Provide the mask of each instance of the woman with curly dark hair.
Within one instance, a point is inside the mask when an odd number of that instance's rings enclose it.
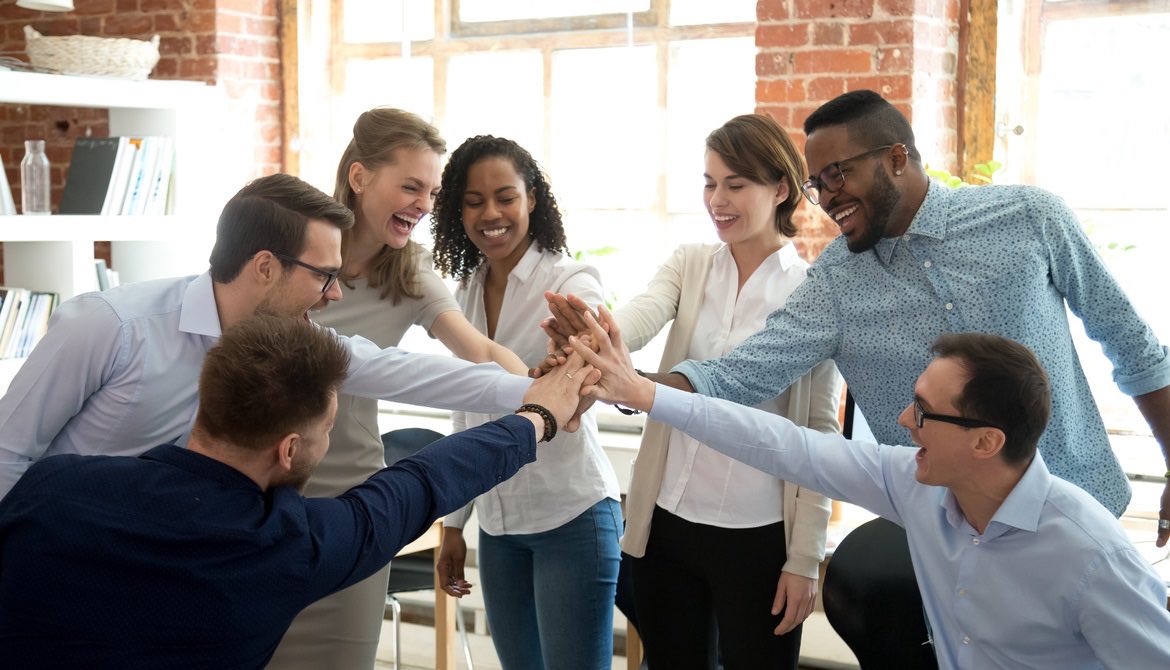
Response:
[[[609,668],[612,662],[612,623],[622,523],[617,478],[600,444],[592,412],[583,415],[577,432],[557,434],[558,447],[545,450],[538,461],[476,500],[480,525],[478,558],[488,624],[504,669]],[[440,194],[431,219],[437,269],[461,281],[456,297],[470,323],[535,367],[544,357],[546,338],[538,325],[545,312],[545,290],[575,294],[597,304],[604,298],[596,269],[568,258],[561,216],[544,174],[530,154],[512,140],[480,135],[456,148],[442,175]],[[462,532],[471,506],[448,517],[436,569],[445,591],[459,598],[472,586],[464,579],[466,545]],[[492,420],[492,416],[455,412],[452,423],[457,431]]]

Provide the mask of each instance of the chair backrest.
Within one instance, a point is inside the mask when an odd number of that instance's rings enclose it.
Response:
[[[938,668],[933,647],[925,643],[928,639],[921,599],[917,586],[904,529],[885,519],[877,518],[859,526],[847,535],[834,551],[826,569],[822,592],[825,614],[831,625],[858,658],[861,668],[897,668],[906,670]]]
[[[386,465],[391,465],[397,461],[412,455],[430,443],[442,438],[443,434],[436,431],[424,428],[404,428],[385,432],[381,437],[384,449],[384,454]]]

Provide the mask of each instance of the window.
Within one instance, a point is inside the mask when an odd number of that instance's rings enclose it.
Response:
[[[706,134],[731,117],[755,110],[755,0],[564,0],[544,3],[492,0],[312,0],[300,45],[300,173],[306,179],[331,193],[337,161],[359,113],[376,105],[396,106],[420,114],[440,127],[451,151],[473,134],[492,134],[516,139],[544,165],[564,213],[571,251],[615,248],[614,254],[590,256],[617,302],[642,290],[656,268],[680,242],[714,240],[702,206],[703,144]],[[656,364],[658,352],[652,348],[639,357],[648,365]],[[421,243],[430,244],[425,224],[414,233]],[[305,63],[329,63],[315,70]]]

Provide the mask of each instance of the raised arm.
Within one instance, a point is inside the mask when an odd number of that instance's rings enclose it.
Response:
[[[529,369],[514,352],[490,339],[471,325],[460,311],[449,310],[440,314],[431,325],[431,333],[459,358],[475,363],[495,362],[509,372],[519,375],[526,375]]]

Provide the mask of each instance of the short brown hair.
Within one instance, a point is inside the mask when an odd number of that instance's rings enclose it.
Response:
[[[706,137],[706,148],[717,154],[732,172],[753,182],[766,185],[783,182],[788,186],[788,198],[775,208],[774,223],[777,232],[791,238],[798,232],[791,216],[802,199],[802,185],[806,178],[806,170],[803,158],[787,132],[770,115],[748,114],[734,117]]]
[[[271,315],[257,315],[248,318],[225,331],[219,341],[206,355],[199,380],[200,401],[194,432],[244,449],[261,450],[288,434],[302,431],[327,412],[331,398],[347,375],[350,355],[338,338],[328,331],[300,318]]]
[[[256,253],[266,250],[278,256],[297,257],[304,251],[306,229],[310,220],[321,220],[333,224],[343,230],[353,227],[353,213],[320,190],[294,176],[278,173],[252,181],[231,198],[222,211],[217,226],[217,236],[210,258],[210,275],[215,282],[226,283],[234,280],[246,264]],[[291,263],[281,260],[284,267],[291,267]]]
[[[436,127],[410,112],[388,107],[376,107],[360,114],[353,127],[353,135],[338,164],[335,183],[334,198],[354,212],[358,211],[357,197],[349,181],[349,169],[355,163],[359,163],[368,170],[376,170],[382,166],[395,163],[397,149],[431,150],[439,155],[446,153],[446,143]],[[385,244],[371,260],[367,274],[370,288],[381,288],[380,297],[396,305],[404,298],[421,298],[415,279],[421,246],[409,239],[405,248],[397,250]],[[353,233],[350,229],[343,232],[342,239],[343,259],[353,241]],[[343,281],[353,276],[342,274]]]
[[[1038,441],[1047,426],[1051,405],[1048,376],[1033,352],[1023,345],[1001,336],[978,333],[942,334],[931,348],[936,357],[956,359],[970,375],[960,395],[953,403],[963,416],[982,420],[1000,427],[1006,437],[1002,455],[1009,464],[1027,463],[1033,458]]]

